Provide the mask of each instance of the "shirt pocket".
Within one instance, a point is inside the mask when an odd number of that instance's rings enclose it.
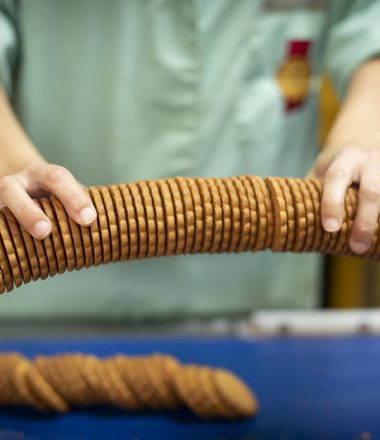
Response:
[[[294,114],[302,112],[310,112],[311,107],[305,104],[311,99],[315,99],[318,88],[319,80],[324,31],[326,26],[326,14],[324,10],[293,9],[289,11],[266,11],[264,7],[259,16],[253,21],[248,38],[248,52],[245,73],[242,79],[238,115],[240,142],[251,150],[258,152],[257,148],[265,146],[265,159],[270,160],[278,155],[279,149],[284,148],[288,137],[283,135],[287,130],[288,121]]]

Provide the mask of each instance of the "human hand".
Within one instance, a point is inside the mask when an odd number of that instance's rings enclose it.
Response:
[[[338,231],[341,226],[344,214],[344,199],[347,188],[353,183],[359,184],[357,215],[354,222],[350,239],[350,249],[357,254],[364,254],[369,248],[377,226],[380,204],[380,133],[369,138],[367,135],[357,139],[346,148],[327,148],[321,152],[309,173],[310,177],[319,178],[323,183],[323,191],[321,207],[322,222],[324,229],[330,232]]]
[[[82,186],[66,168],[56,165],[50,164],[41,160],[35,160],[30,162],[22,169],[16,173],[5,176],[0,179],[0,208],[8,207],[23,227],[32,235],[38,239],[42,239],[49,235],[51,231],[51,224],[48,218],[32,199],[32,198],[44,196],[50,193],[55,195],[62,202],[70,217],[79,224],[85,226],[89,226],[96,219],[96,212],[90,197]]]

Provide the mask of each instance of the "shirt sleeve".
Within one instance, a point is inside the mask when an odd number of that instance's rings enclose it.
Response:
[[[341,99],[344,95],[351,77],[355,70],[364,62],[369,59],[380,55],[380,1],[365,0],[347,1],[345,0],[338,14],[335,14],[336,20],[330,29],[329,35],[327,43],[325,65],[327,73],[330,75],[336,91]]]
[[[15,2],[0,0],[0,84],[5,90],[8,96],[12,96],[12,93],[18,60],[18,42],[16,26],[16,11]]]

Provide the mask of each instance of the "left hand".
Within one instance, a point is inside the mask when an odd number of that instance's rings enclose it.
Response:
[[[356,138],[354,142],[350,142],[346,148],[327,148],[320,153],[308,176],[320,179],[323,183],[323,191],[321,209],[322,224],[326,231],[334,232],[340,229],[344,215],[344,199],[347,188],[353,183],[359,184],[357,215],[354,222],[350,239],[350,249],[357,254],[364,254],[369,248],[377,226],[380,204],[380,133],[370,138]]]

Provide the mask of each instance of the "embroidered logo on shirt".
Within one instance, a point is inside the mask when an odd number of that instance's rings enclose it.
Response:
[[[308,57],[310,46],[310,41],[298,40],[288,42],[287,54],[285,59],[279,68],[276,77],[285,101],[285,106],[287,111],[300,107],[304,102],[309,92],[311,69],[310,63]]]

